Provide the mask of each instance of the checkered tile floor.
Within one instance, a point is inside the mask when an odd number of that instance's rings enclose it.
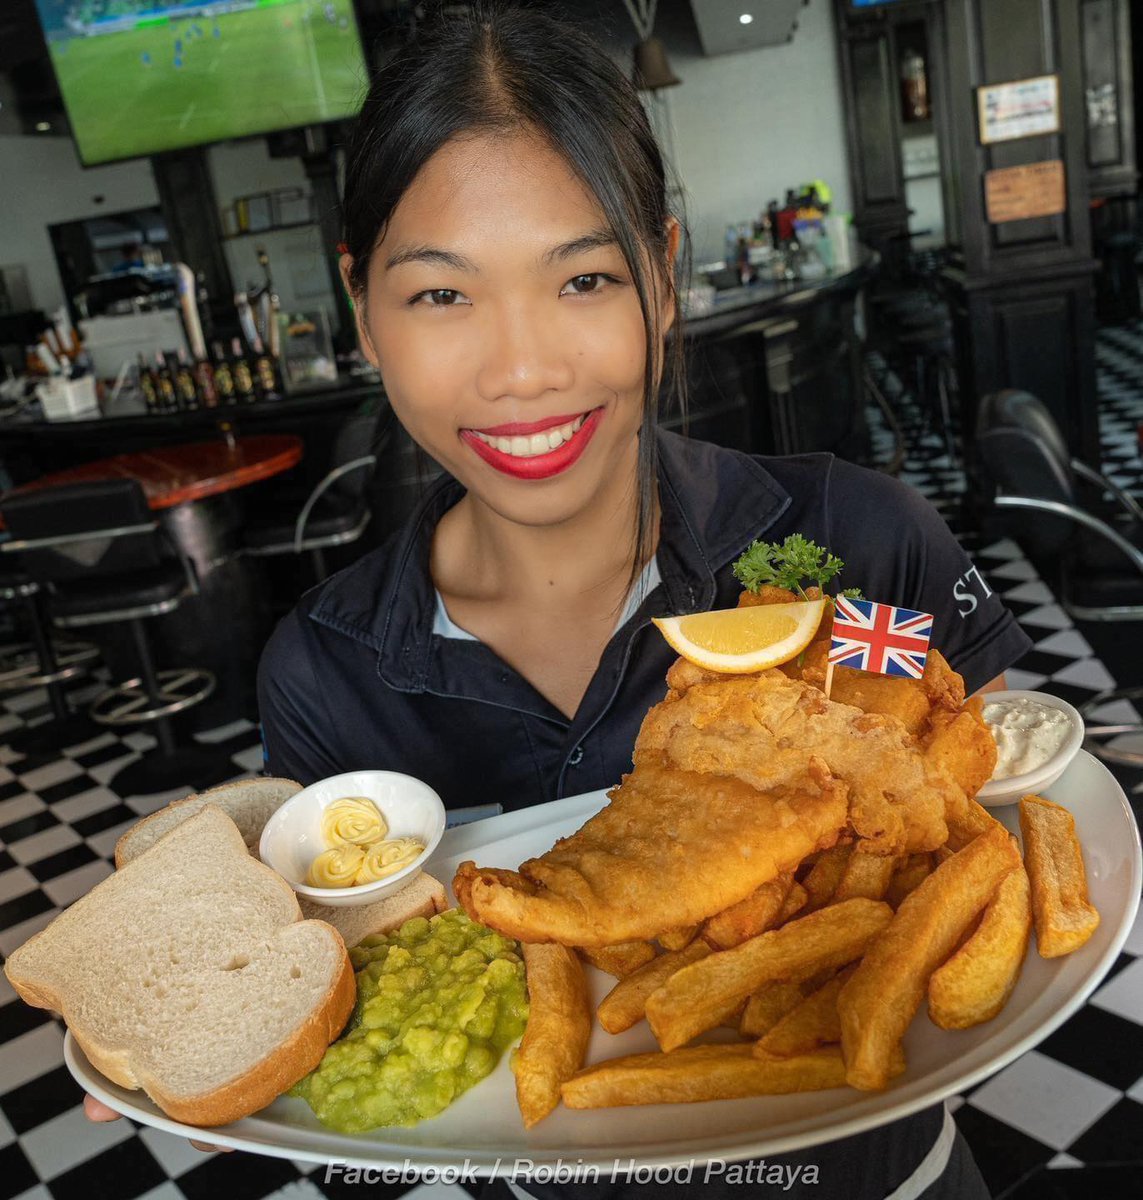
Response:
[[[950,1105],[995,1196],[1021,1200],[1099,1196],[1104,1200],[1137,1195],[1143,1163],[1143,926],[1140,922],[1110,976],[1081,1011],[1036,1049]],[[98,1200],[320,1200],[348,1190],[305,1165],[244,1154],[202,1154],[180,1139],[124,1121],[95,1126],[84,1119],[77,1089],[62,1063],[63,1024],[19,1002],[0,974],[0,1200],[67,1200],[97,1196]],[[107,785],[114,773],[151,744],[147,735],[104,736],[44,757],[22,757],[0,744],[0,953],[5,955],[110,872],[114,842],[130,823],[181,793],[120,797]],[[894,401],[905,428],[908,452],[901,477],[930,497],[1036,642],[1035,649],[1008,677],[1013,686],[1039,687],[1080,703],[1107,687],[1143,684],[1143,657],[1127,635],[1111,669],[1094,655],[1085,629],[1075,627],[1014,542],[985,543],[959,516],[965,479],[906,396]],[[1143,414],[1143,327],[1123,327],[1100,334],[1099,353],[1102,425],[1106,466],[1118,483],[1143,492],[1143,470],[1134,431]],[[236,778],[260,769],[261,753],[254,725],[243,720],[206,736],[231,753]],[[0,741],[48,716],[42,693],[27,693],[0,702]],[[464,1200],[459,1187],[414,1187],[409,1196]],[[1133,801],[1143,803],[1143,771],[1119,774]],[[874,423],[875,454],[889,456],[889,433]],[[1105,712],[1110,719],[1135,716],[1129,704]]]

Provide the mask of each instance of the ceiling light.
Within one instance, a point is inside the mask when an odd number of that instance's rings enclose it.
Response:
[[[50,122],[42,121],[37,123],[35,127],[36,131],[42,133],[51,131],[51,126]]]
[[[753,16],[748,13],[742,13],[739,18],[740,24],[747,25],[753,22]]]

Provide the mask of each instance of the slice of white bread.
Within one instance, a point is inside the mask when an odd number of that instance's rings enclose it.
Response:
[[[155,844],[162,836],[211,802],[223,808],[238,826],[248,847],[255,854],[264,824],[281,804],[300,789],[300,784],[284,779],[254,779],[227,785],[171,803],[139,822],[121,836],[116,846],[116,866],[121,868]],[[376,933],[387,933],[416,916],[430,917],[448,907],[447,895],[442,884],[427,873],[422,872],[397,893],[367,905],[337,907],[320,905],[302,897],[299,901],[304,918],[325,920],[340,931],[347,947],[356,946],[364,937]]]
[[[364,938],[372,934],[388,933],[398,928],[406,921],[418,916],[431,917],[449,907],[446,892],[440,881],[422,871],[398,892],[367,905],[334,907],[318,904],[305,897],[298,897],[303,917],[330,922],[341,934],[347,947],[354,947]]]
[[[115,848],[115,867],[121,867],[150,847],[183,820],[210,804],[219,806],[237,825],[249,850],[256,854],[262,829],[273,813],[288,799],[302,789],[302,785],[292,780],[275,778],[255,778],[227,784],[172,802],[136,823],[119,838]]]
[[[111,1080],[128,1088],[141,1088],[173,1119],[201,1127],[225,1124],[260,1109],[316,1066],[351,1014],[356,992],[353,970],[341,936],[323,921],[303,920],[292,889],[278,875],[251,856],[234,822],[218,808],[209,804],[162,838],[150,851],[100,883],[10,955],[4,970],[16,991],[27,1003],[59,1012],[93,1065]]]

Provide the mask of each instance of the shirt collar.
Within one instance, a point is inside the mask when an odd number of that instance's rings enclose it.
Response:
[[[663,611],[674,613],[701,611],[714,603],[717,572],[782,515],[792,500],[758,458],[656,429],[661,513],[658,559],[665,596]],[[441,640],[433,635],[435,596],[429,568],[432,535],[442,515],[464,495],[461,485],[447,475],[434,483],[396,538],[389,554],[369,554],[322,586],[311,606],[310,619],[359,641],[376,652],[378,674],[390,686],[403,691],[423,691],[433,670],[434,652]]]

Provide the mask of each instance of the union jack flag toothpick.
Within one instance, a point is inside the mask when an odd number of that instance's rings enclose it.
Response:
[[[923,677],[934,617],[930,614],[894,606],[838,596],[835,601],[831,646],[828,657],[829,664],[845,666],[887,675],[917,678]]]

